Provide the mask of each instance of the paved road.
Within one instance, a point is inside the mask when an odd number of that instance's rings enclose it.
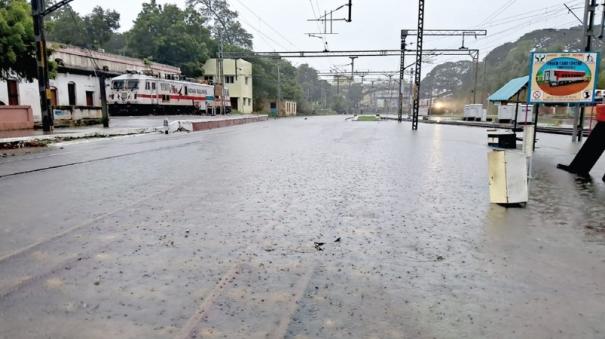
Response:
[[[414,134],[409,125],[392,122],[347,122],[341,117],[277,120],[192,134],[135,136],[65,145],[46,152],[0,160],[0,338],[269,338],[604,338],[605,329],[605,185],[599,180],[587,184],[553,168],[557,162],[567,162],[576,149],[564,136],[542,135],[536,160],[531,202],[526,209],[505,209],[488,203],[485,135],[483,129],[453,126],[424,125]],[[605,169],[602,161],[594,175],[600,178]]]

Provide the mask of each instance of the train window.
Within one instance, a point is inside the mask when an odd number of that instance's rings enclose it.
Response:
[[[128,80],[126,84],[126,88],[130,90],[134,90],[138,89],[139,85],[139,81],[137,80]]]
[[[188,87],[186,86],[184,86],[184,91],[185,95],[188,95]]]
[[[167,83],[161,83],[160,85],[160,89],[163,91],[170,91],[170,85]]]
[[[112,82],[112,89],[116,90],[120,90],[124,88],[124,80],[116,80]]]
[[[146,81],[145,84],[145,90],[149,90],[151,89],[151,85],[149,81]]]
[[[225,76],[225,83],[228,84],[233,84],[234,82],[234,76]]]
[[[156,83],[154,82],[152,82],[151,85],[152,90],[155,90],[156,88]]]

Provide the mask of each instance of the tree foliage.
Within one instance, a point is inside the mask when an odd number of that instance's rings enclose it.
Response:
[[[115,32],[120,28],[120,14],[112,10],[104,10],[101,6],[96,6],[90,14],[82,17],[79,13],[75,12],[71,6],[66,6],[52,14],[46,25],[47,31],[47,40],[57,42],[93,49],[106,48],[114,36],[119,33]]]
[[[239,13],[230,9],[226,0],[187,0],[188,6],[199,8],[201,14],[208,19],[210,24],[213,38],[218,41],[222,39],[224,43],[234,46],[248,49],[252,49],[253,45],[252,42],[253,36],[244,29],[238,19]]]
[[[210,51],[214,48],[214,43],[210,37],[210,32],[204,27],[206,22],[205,18],[191,7],[182,10],[175,5],[169,4],[162,6],[152,0],[148,3],[145,3],[135,22],[134,26],[127,36],[127,51],[130,55],[141,58],[147,58],[156,62],[169,64],[181,67],[183,74],[192,77],[203,75],[202,66],[209,56]]]
[[[334,102],[336,93],[332,86],[326,81],[319,78],[317,70],[311,67],[307,64],[302,64],[297,69],[296,81],[300,85],[303,94],[298,106],[299,112],[306,114],[314,113],[320,110],[326,110],[328,102]]]
[[[9,77],[9,72],[19,77],[24,78],[31,79],[36,76],[35,45],[35,41],[33,29],[33,21],[31,15],[31,9],[28,3],[24,0],[0,0],[0,79],[5,79]]]
[[[120,13],[97,6],[89,14],[81,15],[67,5],[46,19],[47,40],[87,48],[98,49],[180,67],[185,76],[197,77],[202,75],[204,62],[219,51],[218,37],[222,37],[225,51],[251,51],[253,36],[240,25],[237,12],[230,9],[226,0],[188,0],[185,9],[172,4],[161,5],[155,0],[146,1],[131,30],[119,33]],[[248,59],[253,65],[254,107],[261,111],[267,101],[278,99],[278,65],[281,81],[281,97],[285,100],[296,100],[302,113],[312,113],[319,109],[325,109],[333,102],[340,113],[346,108],[344,97],[336,96],[334,88],[328,82],[319,79],[317,72],[307,64],[296,67],[286,60],[252,58]],[[32,78],[36,76],[35,47],[30,5],[26,0],[0,0],[0,71],[3,78],[9,69],[21,77]]]

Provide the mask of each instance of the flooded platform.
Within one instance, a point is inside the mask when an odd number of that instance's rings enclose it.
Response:
[[[409,123],[345,121],[343,116],[275,120],[190,134],[149,135],[76,144],[31,155],[0,159],[0,224],[0,338],[551,338],[555,337],[596,338],[605,337],[605,205],[604,160],[594,168],[595,181],[580,180],[555,168],[557,163],[568,163],[579,148],[565,136],[540,134],[527,208],[508,209],[489,204],[486,131],[480,128],[421,124],[418,132],[412,132]]]

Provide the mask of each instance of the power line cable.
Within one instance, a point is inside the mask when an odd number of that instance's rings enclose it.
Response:
[[[263,32],[255,27],[251,24],[242,18],[240,16],[239,20],[245,24],[250,28],[254,30],[260,34],[262,38],[263,37],[266,38],[265,41],[269,40],[272,42],[273,42],[274,47],[277,46],[285,50],[287,50],[287,48],[283,45],[264,33],[265,32]]]
[[[254,11],[246,5],[241,1],[239,0],[235,0],[239,3],[246,9],[258,18],[260,22],[264,23],[270,29],[275,33],[282,39],[289,44],[294,47],[296,47],[297,46],[293,43],[280,32],[271,25],[265,21]]]

